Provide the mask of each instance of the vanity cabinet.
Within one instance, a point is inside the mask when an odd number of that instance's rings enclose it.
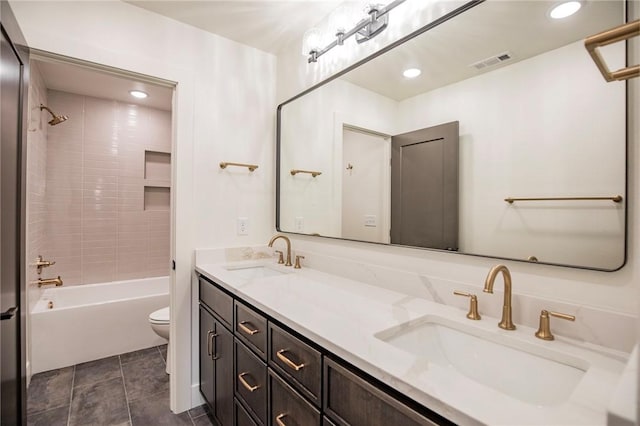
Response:
[[[287,426],[296,425],[303,426],[450,425],[451,423],[425,408],[377,382],[296,332],[235,296],[231,296],[223,287],[201,276],[199,281],[200,293],[200,390],[221,426]]]

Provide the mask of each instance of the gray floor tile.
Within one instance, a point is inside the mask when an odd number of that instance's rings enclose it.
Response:
[[[165,365],[161,357],[145,357],[140,360],[121,365],[124,376],[124,381],[129,402],[130,402],[162,392],[168,392],[169,386],[169,376],[165,372]]]
[[[217,425],[217,423],[213,421],[210,417],[210,414],[205,414],[203,415],[192,419],[195,426],[204,426]]]
[[[91,385],[103,381],[111,380],[115,378],[121,377],[121,373],[120,364],[118,356],[105,358],[76,365],[76,368],[74,380],[74,387],[77,387]]]
[[[165,345],[158,346],[158,347],[165,362],[166,364],[167,355],[167,351],[168,345],[165,344]]]
[[[149,357],[161,357],[161,356],[156,346],[136,351],[123,354],[120,355],[120,359],[122,364],[126,364],[126,363],[138,361],[144,358]]]
[[[118,377],[110,380],[98,382],[91,385],[79,387],[74,387],[71,405],[71,412],[69,425],[118,425],[127,424],[129,420],[129,415],[122,378]]]
[[[27,426],[66,426],[68,421],[69,415],[69,405],[37,413],[39,414],[27,415]]]
[[[189,413],[192,418],[195,418],[205,414],[209,413],[209,407],[205,404],[196,407],[189,410]]]
[[[133,426],[164,425],[185,425],[192,426],[192,421],[187,411],[177,415],[171,412],[169,408],[169,391],[146,398],[140,399],[130,403],[131,418]]]
[[[63,406],[68,406],[70,401],[73,376],[73,366],[36,374],[32,376],[31,382],[28,391],[27,411],[31,414]]]

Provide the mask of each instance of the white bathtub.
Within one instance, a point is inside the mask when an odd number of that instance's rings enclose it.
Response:
[[[149,325],[148,316],[153,311],[169,305],[169,277],[158,277],[144,279],[46,289],[31,313],[31,370],[33,374],[149,347],[167,342],[155,334]],[[49,302],[53,302],[53,308],[49,309]]]

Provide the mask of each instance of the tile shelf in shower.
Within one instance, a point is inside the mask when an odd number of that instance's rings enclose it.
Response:
[[[172,183],[168,180],[148,179],[144,179],[144,186],[147,187],[153,187],[170,188]]]

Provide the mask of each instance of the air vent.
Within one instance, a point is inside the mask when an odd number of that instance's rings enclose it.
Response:
[[[496,65],[509,60],[512,59],[512,55],[508,52],[504,52],[497,55],[489,57],[477,62],[470,65],[470,67],[473,67],[479,70]]]

